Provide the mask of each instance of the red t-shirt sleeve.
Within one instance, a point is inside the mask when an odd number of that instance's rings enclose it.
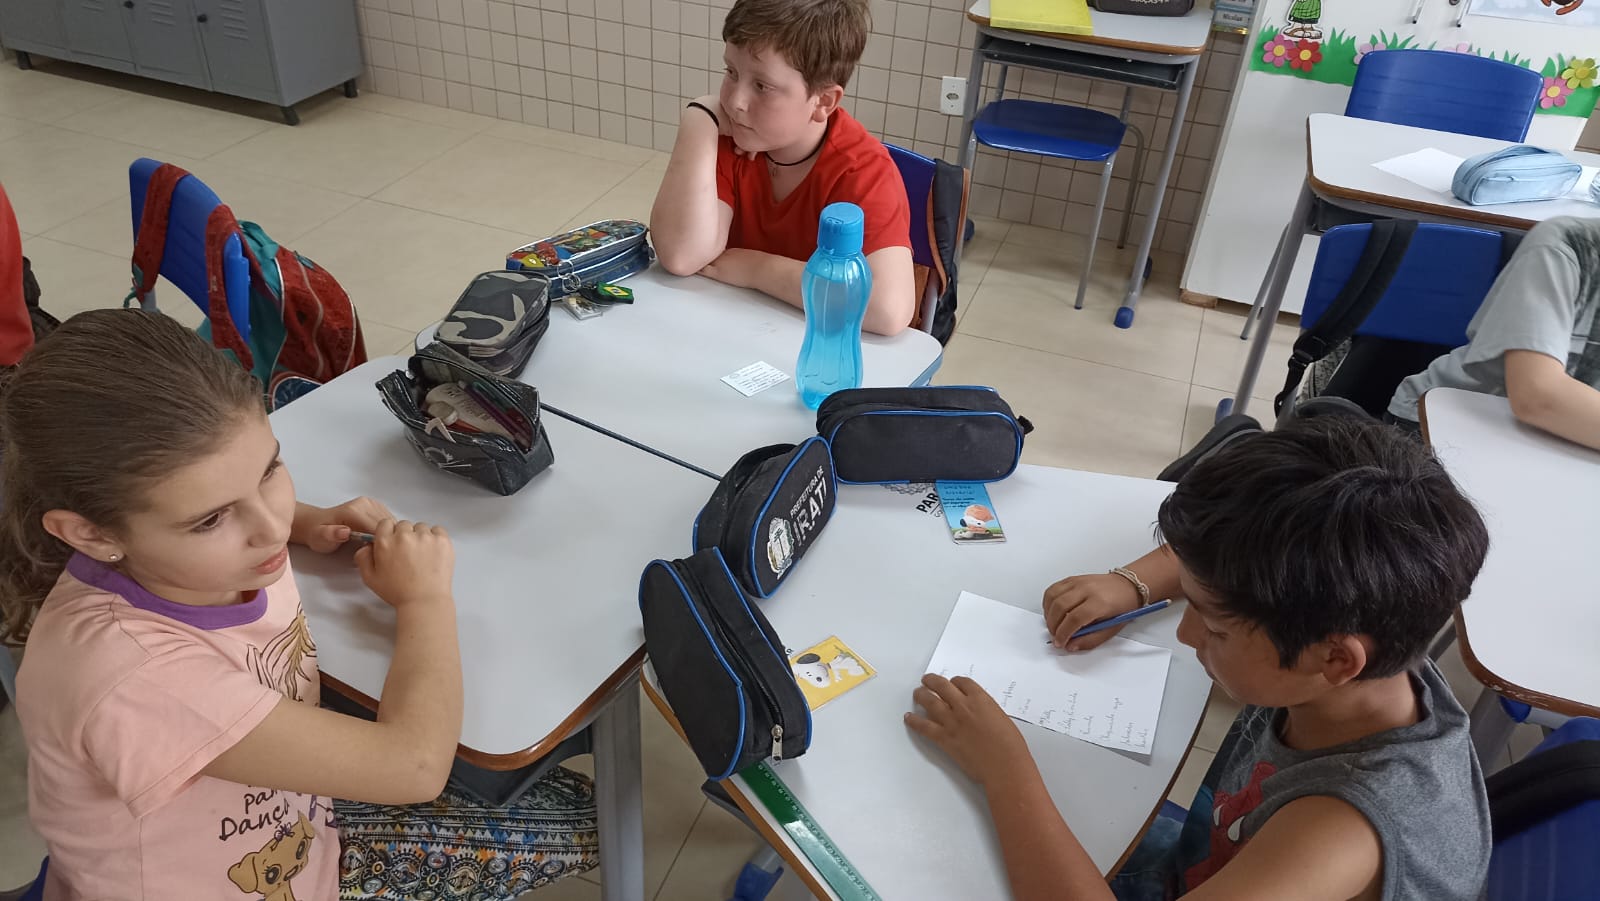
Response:
[[[898,170],[891,161],[884,159],[880,165],[865,166],[853,172],[841,182],[842,191],[832,200],[853,202],[863,210],[865,221],[863,254],[869,255],[875,251],[889,247],[910,247],[910,215],[906,191]]]
[[[13,210],[3,188],[0,188],[0,365],[15,365],[32,346],[34,339],[30,317],[23,297],[23,270],[21,236]]]

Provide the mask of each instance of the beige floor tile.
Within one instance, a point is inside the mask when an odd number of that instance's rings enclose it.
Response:
[[[349,194],[369,196],[470,138],[468,132],[353,108],[348,104],[329,102],[318,116],[303,110],[301,126],[274,126],[211,157],[219,165],[275,176]]]
[[[662,178],[662,171],[641,166],[564,224],[563,229],[574,228],[604,219],[629,218],[648,223],[655,196]]]
[[[369,359],[389,355],[409,355],[414,352],[415,330],[408,330],[363,317],[361,321],[362,330]]]
[[[643,752],[645,859],[645,898],[653,897],[666,880],[702,810],[709,807],[700,788],[706,778],[694,755],[647,698],[641,701],[641,737]]]
[[[1186,809],[1193,803],[1195,794],[1214,759],[1215,752],[1196,747],[1191,750],[1168,795],[1168,800]]]
[[[1214,752],[1218,750],[1234,720],[1242,708],[1240,704],[1220,688],[1214,686],[1199,731],[1196,736],[1194,745],[1196,749]]]
[[[204,158],[276,126],[273,122],[260,116],[210,108],[195,102],[189,97],[174,99],[130,94],[113,102],[60,119],[55,124],[63,129],[114,139],[196,159]]]
[[[32,828],[27,815],[26,768],[26,752],[14,705],[6,704],[0,711],[0,892],[29,883],[33,879],[46,852],[43,841]]]
[[[552,234],[637,169],[637,165],[595,159],[581,161],[581,178],[563,174],[572,171],[575,158],[568,153],[538,145],[486,135],[476,135],[378,192],[373,199],[522,233],[529,240]],[[518,245],[514,244],[500,250],[501,255]]]
[[[40,127],[0,144],[0,176],[22,227],[38,235],[105,204],[127,197],[127,167],[136,159],[154,153],[147,148],[105,138],[77,133],[49,126]],[[183,158],[172,160],[186,165],[193,162]]]
[[[364,318],[414,332],[442,317],[473,275],[503,265],[504,254],[524,240],[520,234],[366,199],[296,240],[295,248],[334,272]]]
[[[17,70],[13,62],[0,65],[0,115],[43,123],[53,122],[119,98],[121,91],[104,83],[104,76],[93,69],[62,63],[41,61],[36,68],[26,72]]]
[[[995,386],[1019,414],[1029,417],[1036,427],[1024,446],[1025,462],[1147,477],[1153,476],[1176,456],[1189,392],[1189,384],[958,333],[947,348],[936,381],[941,384],[977,384]],[[974,316],[984,311],[980,302]]]
[[[600,901],[602,895],[598,884],[580,877],[569,877],[554,884],[522,894],[518,897],[527,901]]]
[[[469,134],[481,133],[500,121],[495,118],[374,93],[370,91],[364,91],[353,101],[347,100],[350,106],[365,111],[379,113],[443,127]]]
[[[88,309],[119,307],[128,292],[131,280],[130,262],[127,256],[117,256],[72,245],[41,236],[24,239],[23,249],[41,286],[41,307],[61,319]],[[157,285],[158,297],[165,296],[161,285]],[[174,300],[181,296],[172,288]]]
[[[361,198],[280,178],[240,171],[208,161],[197,161],[185,167],[207,184],[240,220],[258,222],[275,240],[299,250],[298,239],[307,232],[356,204]],[[82,247],[132,256],[132,225],[130,200],[125,186],[123,196],[50,230],[45,236]]]
[[[1237,386],[1252,341],[1241,341],[1238,336],[1245,322],[1241,308],[1204,309],[1204,318],[1191,379],[1194,385],[1226,391],[1230,396]],[[1287,362],[1298,334],[1298,327],[1290,322],[1280,322],[1275,328],[1252,395],[1269,400],[1282,388]]]
[[[636,167],[648,164],[663,171],[670,155],[649,149],[505,120],[498,120],[485,132],[490,136],[538,146],[562,152],[554,164],[520,167],[515,174],[505,173],[508,182],[525,179],[527,193],[534,198],[551,183],[564,180],[568,173],[587,172],[586,166],[589,161],[598,160],[628,164]]]
[[[38,128],[38,123],[23,119],[6,116],[0,116],[0,143]]]
[[[1203,317],[1200,309],[1179,303],[1169,285],[1152,285],[1141,300],[1139,316],[1131,329],[1118,329],[1112,319],[1123,300],[1126,279],[1121,262],[1125,255],[1115,252],[1112,244],[1103,242],[1082,310],[1072,308],[1082,258],[1079,252],[1047,253],[1009,237],[988,268],[971,315],[962,320],[965,333],[1185,382],[1191,374]]]
[[[656,901],[710,901],[729,897],[735,880],[744,864],[764,844],[757,835],[734,817],[714,805],[707,805],[694,825],[671,871],[655,897]]]

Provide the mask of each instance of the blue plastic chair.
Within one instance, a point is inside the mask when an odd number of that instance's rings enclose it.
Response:
[[[203,311],[209,313],[209,298],[205,256],[207,224],[212,211],[222,203],[219,197],[195,176],[189,175],[178,182],[173,194],[164,255],[159,273],[181,290]],[[242,338],[249,340],[249,263],[243,252],[240,235],[236,233],[227,239],[223,254],[224,276],[229,313]],[[163,163],[142,157],[129,167],[130,196],[134,237],[137,242],[147,188],[150,178]]]
[[[1516,834],[1496,839],[1490,862],[1486,896],[1489,901],[1553,901],[1594,897],[1600,893],[1600,857],[1592,852],[1600,840],[1600,800],[1587,800]],[[1529,759],[1558,746],[1574,742],[1600,740],[1600,719],[1574,718],[1547,737],[1530,755]]]
[[[1502,235],[1497,232],[1440,224],[1419,224],[1402,262],[1386,292],[1356,330],[1356,335],[1431,345],[1449,349],[1467,344],[1466,328],[1494,283],[1502,264]],[[1322,236],[1301,316],[1303,329],[1317,324],[1352,276],[1365,248],[1372,226],[1366,223],[1333,227]],[[1293,404],[1286,403],[1279,418],[1292,416]]]
[[[1345,110],[1346,116],[1507,141],[1521,141],[1526,137],[1543,83],[1543,76],[1532,70],[1502,61],[1448,51],[1407,49],[1376,51],[1362,57]]]
[[[914,265],[930,270],[935,268],[938,261],[938,252],[929,220],[930,198],[936,167],[935,160],[891,144],[885,144],[900,174],[906,190],[910,212],[910,240]],[[931,333],[936,305],[939,299],[939,288],[930,277],[919,300],[921,330]],[[953,242],[960,240],[960,236],[952,235],[948,238]],[[966,208],[966,200],[963,196],[962,209]],[[957,273],[951,272],[949,276],[954,279]],[[955,263],[959,267],[959,252]]]
[[[1345,116],[1508,141],[1525,140],[1543,83],[1542,76],[1530,69],[1469,54],[1428,50],[1384,50],[1363,55],[1344,112]],[[1260,310],[1259,297],[1253,303],[1240,337],[1247,340]],[[1320,208],[1315,218],[1325,220],[1338,212]],[[1346,223],[1370,218],[1358,214],[1339,217]],[[1335,223],[1321,221],[1321,229]],[[1219,420],[1226,411],[1219,407]]]
[[[974,120],[972,128],[973,141],[999,150],[1027,153],[1052,158],[1102,163],[1102,174],[1092,221],[1088,234],[1086,257],[1080,276],[1074,307],[1080,310],[1083,306],[1116,155],[1129,127],[1121,118],[1096,110],[1047,102],[1015,99],[1000,99],[986,105]],[[1125,328],[1132,325],[1131,309],[1125,324],[1119,311],[1117,325]],[[1131,198],[1126,216],[1131,215]],[[975,158],[970,149],[966,158]]]

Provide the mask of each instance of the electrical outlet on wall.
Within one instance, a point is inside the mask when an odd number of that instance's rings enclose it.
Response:
[[[940,101],[940,112],[946,115],[958,116],[964,114],[966,102],[967,78],[958,76],[946,76],[942,78]]]

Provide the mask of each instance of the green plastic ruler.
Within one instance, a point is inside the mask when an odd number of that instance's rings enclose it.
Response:
[[[882,901],[875,892],[766,763],[762,762],[745,770],[740,774],[757,799],[777,821],[794,843],[809,860],[836,894],[844,901]]]

